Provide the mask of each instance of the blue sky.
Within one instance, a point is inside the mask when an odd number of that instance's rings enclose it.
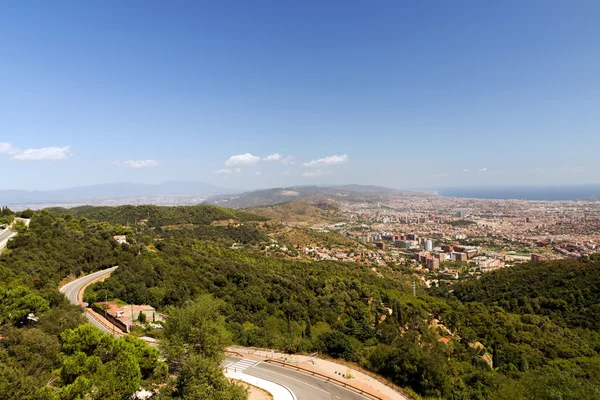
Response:
[[[203,1],[3,2],[0,6],[0,189],[47,189],[120,181],[154,183],[170,180],[191,180],[244,189],[301,184],[348,183],[377,184],[400,188],[529,184],[598,183],[600,136],[600,2],[596,1],[347,1]]]

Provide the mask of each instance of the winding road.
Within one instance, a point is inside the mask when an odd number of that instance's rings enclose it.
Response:
[[[77,279],[65,285],[59,289],[69,300],[72,303],[76,305],[80,305],[78,297],[79,293],[86,285],[99,278],[113,272],[118,267],[114,267],[99,271],[93,273]],[[108,329],[88,312],[85,312],[87,319],[94,325],[106,333],[114,333]]]
[[[6,246],[10,238],[14,236],[17,233],[11,232],[10,228],[6,228],[2,230],[0,230],[0,251],[2,251]]]
[[[294,397],[298,400],[354,400],[373,399],[373,397],[368,397],[354,392],[341,386],[327,382],[323,379],[300,372],[294,371],[287,368],[265,362],[234,356],[227,356],[223,366],[234,369],[245,374],[279,384],[292,392]],[[84,287],[93,281],[113,272],[118,267],[112,267],[77,279],[61,287],[60,291],[75,305],[80,305],[79,294]],[[85,314],[89,321],[103,331],[109,333],[114,333],[90,314],[86,312]]]

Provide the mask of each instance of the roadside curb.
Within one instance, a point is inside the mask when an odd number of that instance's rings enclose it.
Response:
[[[319,378],[327,382],[332,383],[375,400],[392,400],[390,397],[380,393],[376,394],[374,393],[373,389],[365,385],[359,384],[356,382],[351,383],[343,381],[335,377],[307,368],[275,360],[270,360],[268,359],[264,361],[267,363],[276,365]]]
[[[296,397],[291,390],[284,386],[268,380],[248,375],[241,372],[224,372],[225,376],[232,379],[241,381],[251,385],[255,386],[268,392],[272,395],[274,400],[297,400]]]
[[[111,271],[96,278],[81,287],[79,291],[77,296],[79,304],[83,308],[85,313],[93,318],[101,324],[115,336],[119,337],[125,334],[124,332],[110,324],[99,314],[85,306],[83,300],[83,294],[86,288],[91,285],[105,279],[109,277],[112,272]]]
[[[230,346],[226,352],[230,354],[249,359],[262,361],[269,364],[278,366],[318,378],[324,381],[331,383],[367,397],[374,400],[410,399],[411,397],[396,392],[394,397],[384,393],[364,382],[353,380],[346,380],[340,376],[336,376],[316,368],[312,368],[307,365],[303,365],[299,362],[285,361],[270,358],[262,354],[254,354],[257,352],[266,352],[266,349],[252,348],[246,348],[238,346]],[[249,353],[244,353],[245,349]]]
[[[92,280],[81,287],[77,293],[77,297],[78,305],[82,307],[84,311],[84,313],[88,318],[92,318],[99,323],[109,332],[118,338],[124,334],[119,328],[114,327],[110,324],[101,316],[88,308],[82,300],[83,294],[86,288],[92,284],[107,278],[114,271],[109,271],[96,277]],[[65,284],[58,289],[61,291],[76,280],[74,280]]]

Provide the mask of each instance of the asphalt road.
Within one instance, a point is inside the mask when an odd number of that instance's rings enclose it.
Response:
[[[0,230],[0,253],[5,248],[8,242],[11,237],[16,235],[16,232],[12,231],[10,228],[6,228],[2,230]],[[15,221],[20,221],[24,222],[27,227],[30,223],[30,219],[20,218],[15,218]]]
[[[79,305],[78,298],[78,294],[82,287],[89,283],[91,281],[110,272],[114,271],[117,267],[116,266],[111,268],[96,272],[75,280],[67,284],[58,290],[62,293],[68,298],[70,302],[76,305]],[[90,315],[87,313],[85,314],[90,323],[91,323],[103,331],[108,333],[112,333],[112,332]]]
[[[224,366],[242,361],[239,368],[243,373],[274,382],[288,388],[295,396],[297,400],[363,400],[369,398],[325,381],[315,377],[279,366],[270,364],[263,362],[257,362],[239,357],[227,356]],[[60,288],[60,292],[64,294],[72,303],[78,305],[78,294],[82,287],[91,281],[114,270],[118,267],[113,267],[99,271],[73,281]],[[112,332],[87,313],[86,316],[90,322],[103,331],[111,334]]]
[[[264,362],[251,362],[237,369],[245,374],[257,377],[277,383],[287,388],[292,391],[298,400],[330,400],[334,399],[341,400],[363,400],[368,398],[337,385],[329,383],[321,379],[299,372],[275,365]],[[242,360],[248,360],[239,357],[227,356],[225,365],[229,365],[228,368],[232,368]]]
[[[0,230],[0,251],[3,250],[7,243],[9,238],[14,235],[14,231],[13,233],[9,228],[5,228],[7,229]]]

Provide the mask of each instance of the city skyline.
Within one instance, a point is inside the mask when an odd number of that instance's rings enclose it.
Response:
[[[0,85],[0,170],[5,171],[0,189],[46,190],[114,182],[159,183],[172,180],[202,182],[241,190],[318,184],[370,184],[406,189],[482,186],[582,184],[599,183],[600,162],[597,158],[600,93],[600,43],[596,42],[600,29],[593,19],[600,9],[598,2],[527,2],[477,3],[465,1],[455,4],[382,2],[376,8],[365,3],[345,2],[287,4],[263,1],[250,6],[235,2],[206,5],[188,2],[176,8],[154,3],[140,7],[114,2],[100,5],[73,3],[2,6]]]

